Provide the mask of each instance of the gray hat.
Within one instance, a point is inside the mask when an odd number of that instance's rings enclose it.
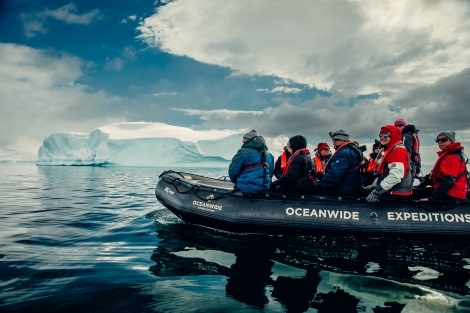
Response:
[[[349,140],[349,135],[343,130],[341,129],[334,132],[329,132],[329,136],[334,140]]]
[[[453,143],[455,143],[455,132],[451,131],[443,131],[439,133],[437,137],[441,136],[445,136],[449,138],[452,142]]]
[[[252,130],[244,135],[243,138],[251,139],[258,136],[257,132],[255,131],[257,130],[252,129],[254,130]]]

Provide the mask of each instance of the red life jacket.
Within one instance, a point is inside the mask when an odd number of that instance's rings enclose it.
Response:
[[[376,170],[378,164],[376,160],[374,159],[376,158],[370,158],[369,161],[367,168],[365,170],[366,173],[374,173]]]
[[[455,142],[457,143],[452,143],[443,151],[438,152],[439,157],[429,175],[429,179],[433,182],[433,188],[438,188],[440,179],[443,175],[449,175],[450,173],[442,171],[444,168],[448,169],[453,168],[456,175],[456,179],[453,186],[447,192],[448,195],[459,199],[465,199],[468,187],[466,161],[463,157],[462,152],[462,148],[459,142]],[[458,155],[459,164],[455,163],[455,158],[447,158],[451,155]],[[446,166],[442,166],[443,163]]]
[[[286,176],[288,172],[289,167],[292,161],[298,155],[302,152],[306,155],[310,155],[310,151],[309,150],[305,148],[300,148],[302,149],[299,149],[293,153],[287,162],[287,164],[284,170],[283,171],[283,176]]]

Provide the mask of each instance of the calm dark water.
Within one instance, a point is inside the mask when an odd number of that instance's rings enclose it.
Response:
[[[470,312],[470,247],[468,238],[447,238],[373,237],[333,234],[299,237],[227,234],[182,223],[155,199],[154,188],[162,169],[155,168],[103,167],[38,167],[33,164],[0,164],[0,258],[0,312],[342,312]],[[227,172],[221,169],[191,170],[204,175],[219,177]]]

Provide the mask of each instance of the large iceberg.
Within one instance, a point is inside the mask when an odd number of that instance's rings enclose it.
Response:
[[[38,152],[37,165],[100,165],[147,166],[227,167],[231,159],[241,145],[241,137],[244,133],[239,130],[222,130],[198,131],[187,128],[169,125],[162,123],[130,122],[126,123],[117,123],[101,127],[89,133],[80,133],[72,132],[52,134],[44,139],[43,143]]]

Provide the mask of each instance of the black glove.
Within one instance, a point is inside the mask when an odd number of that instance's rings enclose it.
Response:
[[[279,180],[276,180],[271,183],[269,191],[275,191],[277,186],[279,186]]]
[[[379,201],[380,199],[380,195],[386,191],[379,185],[377,185],[373,191],[367,196],[366,201],[369,203],[374,203]]]
[[[426,186],[431,185],[431,187],[433,183],[429,178],[429,174],[427,175],[419,178],[420,183],[418,187],[419,188],[426,188]]]

